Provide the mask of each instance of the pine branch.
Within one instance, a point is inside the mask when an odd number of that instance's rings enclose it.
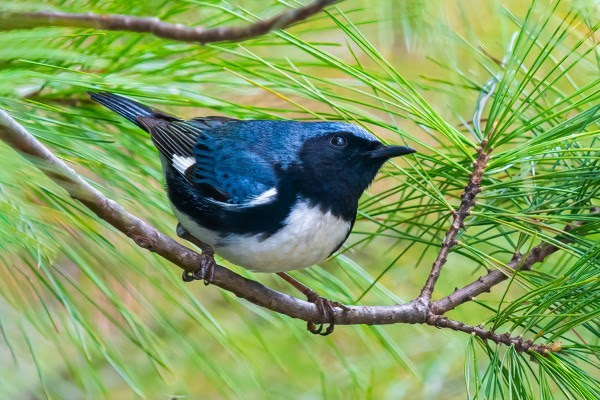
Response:
[[[27,157],[45,174],[57,184],[66,190],[72,198],[81,202],[98,216],[129,237],[139,246],[155,253],[170,261],[174,265],[188,271],[195,271],[200,263],[201,255],[168,237],[129,212],[94,188],[85,181],[4,111],[0,109],[0,139]],[[473,327],[434,314],[420,297],[406,304],[390,306],[349,306],[343,311],[336,308],[334,317],[335,323],[341,325],[365,324],[376,325],[402,323],[418,323],[447,328],[476,335],[499,344],[514,345],[518,351],[534,351],[544,354],[552,350],[549,346],[528,344],[521,339],[486,331],[478,327]],[[328,323],[327,317],[320,312],[315,304],[278,292],[259,283],[243,277],[217,264],[215,270],[213,284],[255,304],[279,313],[315,323]],[[465,192],[472,194],[463,196],[463,201],[472,204],[480,182],[481,172],[474,172]],[[475,162],[475,171],[484,168],[484,162]],[[488,160],[481,150],[478,160]],[[462,207],[458,210],[465,215],[466,209]]]
[[[193,28],[184,26],[180,24],[170,24],[153,17],[138,17],[112,14],[102,15],[91,13],[70,13],[51,11],[29,12],[0,12],[0,31],[5,31],[19,29],[29,29],[37,27],[59,26],[66,27],[89,28],[101,30],[139,32],[152,34],[158,37],[185,42],[196,42],[202,44],[227,41],[241,41],[263,35],[273,30],[284,29],[317,13],[339,0],[316,0],[304,6],[283,12],[273,17],[240,27],[218,27],[209,29],[200,27]]]
[[[492,331],[485,330],[482,326],[473,326],[438,315],[430,314],[427,320],[427,324],[440,328],[448,328],[457,331],[459,331],[477,336],[483,339],[491,341],[498,344],[503,344],[509,346],[514,346],[516,351],[521,352],[536,352],[540,354],[545,355],[551,352],[555,352],[560,351],[561,347],[554,344],[544,345],[546,344],[536,344],[531,340],[524,340],[521,336],[512,337],[509,333],[499,334]]]
[[[461,198],[461,202],[458,210],[453,212],[453,221],[449,229],[446,234],[440,250],[425,284],[419,297],[420,300],[429,305],[435,285],[438,279],[442,269],[446,262],[451,249],[457,244],[456,237],[460,229],[465,229],[464,221],[469,214],[470,216],[470,210],[475,204],[475,199],[477,195],[481,190],[481,184],[485,168],[489,159],[490,149],[486,149],[487,141],[483,141],[479,149],[477,157],[473,164],[473,171],[470,175],[469,181]]]
[[[418,323],[465,332],[499,344],[512,345],[520,352],[534,351],[543,354],[553,350],[552,346],[538,344],[505,334],[499,334],[445,318],[442,314],[469,300],[507,278],[501,271],[494,271],[441,300],[431,303],[431,298],[442,269],[452,248],[456,245],[458,232],[462,229],[479,192],[490,152],[484,140],[473,163],[473,169],[458,208],[425,284],[418,298],[406,304],[390,306],[350,306],[345,310],[334,310],[334,322],[339,325],[370,324]],[[72,198],[81,202],[98,216],[133,240],[138,246],[158,254],[186,271],[193,272],[200,266],[202,255],[186,247],[160,232],[92,187],[6,113],[0,109],[0,139],[25,155],[52,180],[67,191]],[[276,29],[283,29],[318,12],[337,0],[317,0],[304,6],[243,27],[193,28],[169,24],[154,18],[144,18],[122,15],[73,14],[58,12],[0,13],[0,30],[23,29],[45,26],[62,26],[151,33],[156,36],[179,41],[206,43],[224,41],[238,41],[262,35]],[[276,312],[315,323],[327,323],[328,319],[315,304],[278,292],[259,283],[245,278],[217,264],[214,273],[213,284],[253,303]],[[537,246],[525,259],[517,253],[508,267],[526,269],[558,250],[556,246],[544,243]],[[569,239],[565,236],[561,241],[567,243]]]
[[[472,300],[477,296],[483,293],[491,291],[491,288],[509,278],[510,275],[501,270],[492,270],[485,275],[451,294],[431,304],[431,311],[435,314],[441,315],[451,310],[464,303]],[[530,270],[534,264],[542,262],[559,249],[556,245],[544,242],[532,248],[532,249],[524,260],[520,253],[515,253],[512,259],[507,265],[511,270],[525,271]],[[565,232],[571,231],[576,228],[585,225],[585,222],[576,222],[565,227]],[[572,242],[572,236],[566,235],[559,235],[556,239],[565,244]],[[594,207],[589,211],[593,214],[600,214],[600,207]]]

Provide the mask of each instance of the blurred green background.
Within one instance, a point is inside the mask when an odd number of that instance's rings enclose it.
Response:
[[[346,303],[389,305],[411,300],[419,294],[449,223],[450,205],[457,205],[478,140],[492,133],[499,156],[492,166],[470,228],[443,271],[433,298],[440,298],[492,268],[500,268],[518,247],[524,252],[600,202],[598,123],[599,86],[598,1],[347,0],[288,30],[241,43],[199,45],[173,42],[144,34],[56,28],[0,32],[0,105],[110,198],[173,237],[176,223],[163,192],[159,158],[145,133],[86,99],[87,89],[120,92],[181,116],[222,115],[241,118],[345,119],[362,124],[387,141],[416,147],[420,153],[387,166],[363,198],[355,231],[339,254],[324,263],[292,274],[324,296]],[[0,145],[0,394],[0,399],[152,398],[335,399],[594,398],[598,390],[598,228],[543,264],[542,272],[520,278],[450,313],[450,317],[476,325],[508,314],[502,329],[572,344],[573,350],[542,373],[540,363],[501,348],[484,349],[465,334],[416,325],[337,327],[333,336],[317,337],[306,332],[304,323],[260,308],[215,287],[182,283],[179,269],[141,249],[87,211],[6,145]],[[294,1],[127,1],[9,0],[0,5],[0,11],[52,10],[156,16],[167,21],[197,26],[239,25],[302,4]],[[536,298],[522,296],[541,286],[546,296],[554,279],[574,276],[577,267],[586,274],[571,285],[586,294],[585,301],[547,331],[568,327],[553,337],[542,329],[548,318],[531,322],[529,308],[506,310],[508,304],[530,307]],[[274,276],[231,269],[290,294],[298,294]],[[505,95],[483,101],[489,84]],[[541,313],[549,315],[558,310],[554,298]],[[544,92],[537,98],[522,98],[532,89]],[[564,144],[580,153],[555,153]],[[493,114],[493,106],[507,113],[504,119]],[[574,372],[559,370],[574,361]]]

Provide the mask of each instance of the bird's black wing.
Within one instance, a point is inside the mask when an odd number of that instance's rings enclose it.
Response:
[[[214,127],[233,120],[225,117],[208,117],[198,118],[188,121],[166,121],[162,118],[146,117],[138,117],[139,122],[151,135],[153,142],[163,157],[163,162],[167,162],[190,181],[193,175],[193,171],[187,169],[192,165],[196,163],[194,149],[198,142],[204,131]]]
[[[124,117],[139,127],[151,134],[154,144],[159,150],[164,160],[172,162],[174,157],[193,158],[194,154],[193,148],[203,130],[234,120],[226,117],[211,117],[195,118],[189,121],[199,129],[190,129],[185,126],[174,125],[173,122],[184,122],[181,119],[158,110],[151,108],[129,98],[112,93],[104,92],[90,93],[92,99]]]
[[[152,136],[153,141],[163,157],[163,162],[168,162],[173,169],[184,176],[190,183],[195,185],[205,196],[217,201],[234,205],[258,204],[269,201],[275,197],[277,180],[272,166],[262,157],[244,147],[244,141],[235,136],[222,135],[212,136],[211,130],[223,124],[238,121],[223,117],[212,117],[198,118],[187,121],[150,121],[143,116],[139,121],[147,126]]]

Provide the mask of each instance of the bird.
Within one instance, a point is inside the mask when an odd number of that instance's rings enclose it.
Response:
[[[197,245],[202,251],[201,264],[196,272],[184,272],[183,281],[203,280],[206,285],[212,281],[215,266],[214,252],[234,264],[253,271],[276,273],[304,294],[308,300],[316,304],[328,324],[326,330],[309,321],[307,327],[312,333],[326,335],[334,330],[334,307],[348,310],[343,304],[325,298],[285,273],[320,263],[336,252],[348,238],[356,219],[359,199],[384,163],[391,158],[416,153],[412,147],[384,145],[377,137],[358,125],[336,121],[243,120],[220,116],[209,116],[183,119],[144,105],[127,97],[107,92],[90,93],[91,99],[120,115],[148,133],[159,155],[163,171],[167,196],[178,223],[176,231],[179,236]]]

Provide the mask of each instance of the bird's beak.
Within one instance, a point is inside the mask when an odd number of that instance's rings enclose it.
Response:
[[[369,152],[370,158],[375,159],[388,159],[394,157],[406,155],[415,153],[417,151],[411,147],[403,146],[385,146]]]

